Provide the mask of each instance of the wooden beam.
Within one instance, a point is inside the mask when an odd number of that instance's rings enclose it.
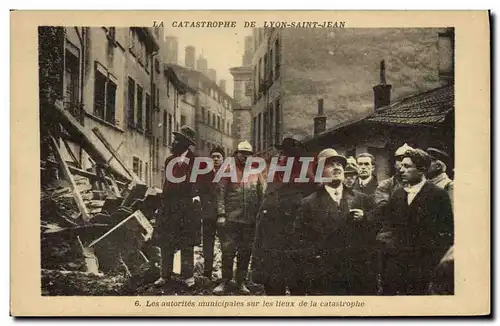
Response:
[[[74,154],[69,145],[66,139],[62,138],[62,140],[65,146],[68,153],[71,157],[73,161],[77,166],[79,168],[81,168],[81,165],[79,161]]]
[[[86,206],[85,205],[82,197],[79,191],[75,181],[72,175],[68,166],[63,158],[59,147],[56,139],[51,135],[52,144],[54,148],[54,151],[58,160],[62,171],[65,177],[70,183],[75,201],[82,215],[83,220],[86,222],[90,220],[90,216]]]
[[[109,152],[102,151],[94,144],[99,140],[94,137],[89,137],[93,135],[87,135],[88,131],[78,122],[76,118],[72,116],[69,112],[64,109],[62,102],[58,100],[54,104],[53,106],[46,109],[51,109],[50,113],[65,129],[74,139],[79,141],[84,149],[94,161],[103,164],[107,169],[111,169],[112,172],[126,180],[131,180],[130,176],[122,173],[123,172],[111,165],[107,164],[108,157],[106,157]]]
[[[133,181],[137,183],[142,183],[141,181],[135,173],[128,168],[124,161],[107,140],[103,134],[101,133],[97,127],[96,127],[92,129],[92,130],[97,137],[103,144],[106,148],[113,156],[115,159],[122,167],[132,178],[132,182]]]
[[[70,166],[68,166],[70,170],[71,173],[74,174],[78,175],[94,180],[99,178],[100,177],[91,172],[85,170]],[[115,183],[119,186],[120,186],[124,187],[127,183],[119,181],[113,178]],[[58,165],[58,163],[54,161],[50,160],[48,160],[44,161],[53,165]],[[111,179],[111,177],[106,177],[107,181]],[[110,175],[112,174],[107,174]]]

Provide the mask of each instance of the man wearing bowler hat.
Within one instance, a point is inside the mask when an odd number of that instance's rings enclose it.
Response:
[[[347,158],[347,163],[346,167],[344,171],[345,178],[344,182],[344,186],[348,188],[352,189],[356,182],[358,175],[359,168],[355,159],[351,156],[352,157]]]
[[[287,286],[291,295],[304,295],[304,290],[301,286],[300,279],[296,278],[296,262],[293,247],[293,225],[300,200],[314,191],[312,182],[300,182],[295,180],[299,177],[304,163],[299,160],[301,156],[305,154],[305,145],[292,135],[286,135],[281,143],[275,147],[281,152],[272,160],[269,173],[274,173],[272,180],[267,179],[268,183],[266,194],[257,216],[256,236],[254,241],[252,267],[252,278],[254,282],[264,285],[266,295],[286,295]],[[285,177],[285,167],[290,173],[290,177]],[[312,181],[314,176],[308,175]]]
[[[303,199],[299,208],[294,226],[297,252],[301,253],[298,260],[307,294],[316,295],[351,295],[374,294],[376,289],[376,279],[372,271],[371,247],[374,241],[374,233],[371,227],[370,201],[369,196],[343,186],[344,170],[347,164],[347,159],[343,156],[338,154],[334,149],[329,148],[320,152],[317,157],[318,163],[316,174],[323,176],[322,185],[319,189]]]
[[[189,147],[195,145],[196,132],[188,126],[182,126],[178,132],[173,132],[174,140],[171,149],[172,154],[165,160],[165,178],[162,196],[162,205],[155,230],[155,240],[161,249],[162,262],[161,267],[161,277],[155,282],[155,286],[162,286],[172,280],[174,252],[181,250],[181,275],[185,280],[186,285],[190,286],[194,285],[193,273],[194,257],[194,246],[199,245],[201,238],[201,224],[200,197],[195,183],[190,182],[191,173],[193,168],[195,156]]]
[[[431,156],[431,164],[428,171],[427,176],[429,182],[448,192],[453,207],[453,181],[449,177],[446,172],[449,165],[450,159],[449,155],[445,152],[439,149],[435,148],[429,148],[425,151]]]

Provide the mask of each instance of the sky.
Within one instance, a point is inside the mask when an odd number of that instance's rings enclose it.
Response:
[[[177,36],[179,45],[178,63],[184,66],[185,47],[191,45],[195,47],[197,60],[201,52],[207,60],[209,69],[211,68],[217,70],[217,82],[221,79],[226,79],[226,92],[233,98],[233,78],[229,71],[231,67],[241,66],[244,50],[244,37],[251,34],[251,29],[239,27],[233,28],[174,28],[167,25],[164,31],[165,36]]]

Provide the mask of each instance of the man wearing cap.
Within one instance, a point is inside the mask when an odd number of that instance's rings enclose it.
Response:
[[[215,176],[221,166],[224,159],[224,149],[218,146],[210,150],[210,157],[213,162],[213,170],[203,175],[200,175],[197,182],[201,198],[202,214],[202,230],[204,265],[204,276],[212,280],[212,278],[214,255],[214,245],[217,226],[217,200],[216,195],[218,183],[214,182]]]
[[[295,182],[300,175],[303,162],[299,161],[300,157],[305,153],[305,147],[303,143],[297,140],[291,135],[286,135],[281,144],[276,147],[280,152],[277,158],[271,161],[270,173],[275,172],[272,180],[268,180],[265,198],[259,210],[257,217],[256,235],[254,241],[252,267],[252,281],[264,285],[266,295],[286,295],[287,286],[291,295],[304,295],[304,289],[300,287],[300,279],[297,280],[295,255],[293,249],[293,225],[300,200],[314,191],[314,185],[310,182]],[[285,166],[290,168],[290,177],[285,177],[286,171],[282,171]],[[280,169],[273,167],[275,161]],[[310,180],[313,181],[314,176],[309,175]],[[290,160],[294,161],[289,164]]]
[[[352,189],[356,182],[358,175],[358,166],[356,160],[352,156],[348,158],[347,159],[347,164],[345,169],[344,170],[345,179],[344,182],[344,186],[348,188]]]
[[[217,196],[218,232],[221,240],[222,250],[222,283],[213,290],[214,294],[222,295],[232,291],[233,285],[233,262],[237,255],[236,290],[239,294],[247,295],[251,293],[246,285],[256,225],[256,217],[263,197],[265,186],[265,180],[261,172],[249,174],[247,180],[242,179],[246,168],[246,159],[254,154],[250,143],[244,141],[239,143],[235,152],[235,165],[228,168],[236,170],[236,180],[226,177],[221,179]]]
[[[449,165],[450,158],[449,158],[448,154],[441,150],[434,148],[428,148],[427,152],[431,157],[432,161],[427,175],[429,182],[448,192],[451,201],[453,206],[453,182],[446,173],[447,169],[447,165]]]
[[[196,132],[188,126],[182,126],[178,132],[173,132],[174,140],[171,149],[172,154],[165,160],[165,178],[162,195],[162,205],[155,230],[155,240],[161,249],[162,262],[161,271],[161,277],[155,282],[155,286],[161,286],[170,281],[172,276],[174,255],[176,251],[181,250],[181,274],[185,279],[188,286],[194,285],[193,273],[194,265],[194,246],[199,245],[201,237],[201,222],[200,199],[197,189],[196,184],[189,182],[194,163],[195,155],[190,149],[195,143]]]
[[[371,228],[370,203],[367,195],[343,186],[344,176],[344,169],[347,164],[346,158],[338,153],[333,149],[329,148],[319,152],[318,157],[317,175],[323,176],[322,187],[302,200],[294,226],[297,252],[301,253],[299,261],[307,294],[340,295],[346,295],[375,294],[375,277],[371,272],[371,247],[375,238]]]
[[[354,185],[354,189],[365,194],[369,196],[373,194],[377,188],[378,182],[376,178],[373,174],[375,167],[375,159],[373,155],[369,153],[362,153],[358,155],[356,159],[358,167],[358,176],[357,180]]]
[[[395,160],[394,165],[395,173],[392,177],[387,179],[380,182],[374,194],[374,201],[377,206],[381,206],[387,203],[391,194],[398,189],[403,188],[403,184],[401,178],[400,171],[402,158],[406,151],[414,148],[409,146],[405,142],[405,144],[397,149],[395,153],[394,160]]]
[[[428,182],[425,178],[432,160],[427,153],[420,149],[407,150],[403,157],[400,170],[402,180],[406,187],[397,190],[393,193],[387,205],[387,218],[383,222],[382,232],[386,233],[383,245],[386,252],[386,263],[383,276],[383,293],[391,295],[418,295],[429,294],[428,290],[436,267],[446,251],[453,245],[454,233],[453,213],[449,196],[444,190]]]

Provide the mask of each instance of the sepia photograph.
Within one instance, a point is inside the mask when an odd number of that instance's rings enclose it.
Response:
[[[323,309],[318,315],[336,314],[348,307],[354,315],[369,307],[371,299],[417,298],[422,305],[427,300],[463,300],[458,290],[465,274],[455,263],[472,267],[467,258],[472,253],[457,236],[464,229],[464,204],[459,202],[468,186],[461,177],[472,170],[456,156],[466,148],[458,142],[467,130],[456,128],[456,81],[461,64],[457,50],[457,24],[445,19],[441,25],[423,23],[406,26],[356,26],[341,16],[269,16],[193,15],[192,19],[163,13],[152,19],[130,21],[128,27],[112,21],[98,24],[36,23],[36,114],[31,164],[36,163],[40,170],[34,172],[39,215],[29,223],[37,226],[39,237],[30,239],[37,253],[29,271],[38,275],[36,292],[45,300],[85,297],[120,298],[131,297],[124,306],[139,309],[185,309],[214,309],[237,315],[238,309],[277,309]],[[476,223],[488,222],[487,205],[483,213]]]
[[[254,28],[224,51],[242,53],[225,59],[215,42],[191,43],[205,31],[192,32],[184,38],[175,35],[176,30],[162,27],[72,27],[40,26],[39,30],[41,207],[41,269],[43,295],[414,295],[437,294],[453,295],[454,283],[453,228],[454,78],[454,28],[349,29],[345,28]],[[233,158],[234,163],[223,166],[237,174],[214,179],[226,158]],[[297,180],[303,168],[313,176],[307,181]],[[207,158],[212,169],[202,168],[196,157]],[[173,163],[169,172],[169,161],[183,157],[186,161]],[[332,180],[315,180],[316,174]],[[262,158],[264,165],[258,162],[247,158]],[[187,175],[185,182],[176,180]]]

